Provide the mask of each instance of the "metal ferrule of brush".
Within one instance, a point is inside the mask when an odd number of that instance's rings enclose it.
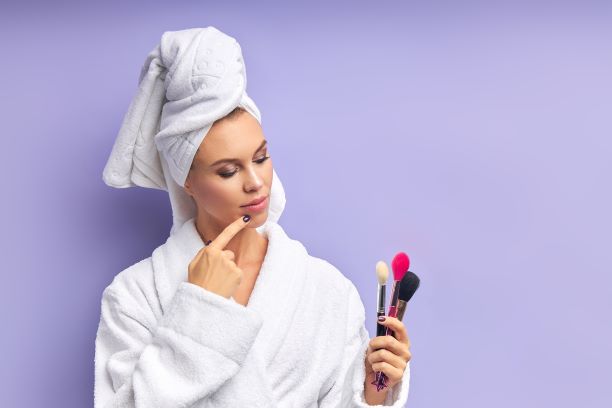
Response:
[[[385,301],[386,285],[380,285],[379,283],[379,288],[377,296],[377,312],[384,314],[385,310]]]
[[[385,314],[385,301],[386,285],[381,285],[379,282],[379,288],[377,296],[377,317],[384,316]],[[377,322],[377,336],[381,336],[385,335],[386,330],[385,326],[380,324],[380,322]]]
[[[397,319],[401,321],[403,318],[404,314],[406,310],[407,302],[403,300],[400,299],[398,302],[397,313]]]

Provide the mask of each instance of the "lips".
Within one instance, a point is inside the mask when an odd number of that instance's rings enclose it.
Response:
[[[244,207],[258,204],[265,200],[268,197],[266,196],[262,196],[264,197],[257,198],[248,203],[241,206],[242,207]]]

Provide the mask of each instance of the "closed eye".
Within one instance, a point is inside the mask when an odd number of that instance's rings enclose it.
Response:
[[[234,171],[230,173],[220,173],[219,175],[224,178],[229,178],[233,176],[237,171],[236,169],[235,171]],[[262,164],[263,163],[271,157],[269,156],[265,156],[253,162],[260,164]]]

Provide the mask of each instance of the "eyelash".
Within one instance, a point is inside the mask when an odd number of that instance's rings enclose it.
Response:
[[[231,173],[220,173],[219,175],[224,178],[229,178],[233,176],[237,171],[235,171]],[[270,158],[270,156],[265,156],[262,158],[254,161],[257,162],[255,163],[261,164],[265,162],[266,160]]]

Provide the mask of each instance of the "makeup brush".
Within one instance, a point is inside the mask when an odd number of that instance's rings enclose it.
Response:
[[[392,261],[392,268],[394,277],[394,281],[392,291],[391,304],[390,304],[388,316],[393,317],[397,317],[397,311],[401,282],[409,267],[410,261],[408,255],[403,252],[399,252],[394,257]],[[386,387],[388,378],[384,373],[379,371],[380,372],[376,372],[375,379],[372,383],[377,385],[377,392]],[[386,327],[386,335],[393,335],[393,331]]]
[[[385,305],[386,287],[386,283],[388,279],[389,271],[387,265],[384,261],[378,261],[376,264],[376,273],[378,282],[377,303],[377,317],[384,316],[385,314]],[[377,336],[381,336],[385,335],[386,331],[386,327],[377,322]]]
[[[412,297],[418,288],[420,284],[420,280],[417,275],[410,271],[407,271],[400,283],[400,287],[398,299],[397,314],[397,319],[401,321],[403,318],[406,308],[408,302]],[[376,381],[381,381],[378,377]],[[378,387],[377,390],[381,390]]]

